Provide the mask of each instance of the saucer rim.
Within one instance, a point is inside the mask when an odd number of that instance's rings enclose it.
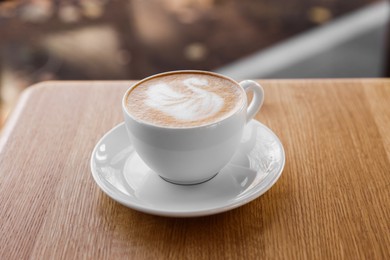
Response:
[[[95,182],[100,189],[113,200],[129,208],[149,214],[168,217],[196,217],[207,216],[222,213],[242,206],[258,198],[270,189],[279,179],[284,169],[286,160],[284,148],[278,136],[269,128],[257,120],[251,119],[248,123],[249,125],[253,121],[258,124],[259,124],[271,134],[277,141],[281,149],[281,158],[280,169],[268,183],[265,187],[256,191],[256,190],[246,196],[244,196],[237,201],[229,204],[215,207],[197,210],[166,210],[165,209],[142,205],[142,203],[133,203],[133,202],[118,196],[116,192],[112,192],[110,188],[103,184],[94,165],[94,156],[99,146],[99,144],[111,134],[119,128],[126,127],[124,122],[119,123],[108,131],[97,141],[91,154],[90,165],[92,176]],[[257,188],[257,185],[251,189]]]

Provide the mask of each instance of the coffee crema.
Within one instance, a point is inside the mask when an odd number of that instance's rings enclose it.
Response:
[[[142,82],[133,87],[129,92],[126,98],[126,106],[127,110],[135,119],[158,126],[173,127],[190,127],[206,125],[222,120],[232,114],[243,105],[243,101],[246,98],[243,90],[234,81],[213,74],[192,72],[179,72],[165,74],[153,77]]]

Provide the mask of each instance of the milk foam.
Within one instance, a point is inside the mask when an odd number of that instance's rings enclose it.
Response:
[[[147,91],[147,99],[144,100],[145,104],[178,120],[187,121],[201,120],[213,116],[219,112],[220,112],[224,104],[224,99],[215,93],[214,93],[201,88],[208,85],[208,81],[202,78],[193,77],[185,79],[181,82],[183,87],[190,91],[179,92],[167,83],[159,83],[150,85]]]
[[[131,116],[140,121],[159,126],[176,127],[192,127],[201,126],[213,123],[226,118],[239,109],[242,108],[246,100],[245,92],[233,81],[216,75],[206,73],[188,72],[183,72],[171,73],[160,76],[151,77],[135,85],[128,93],[126,99],[126,108]]]

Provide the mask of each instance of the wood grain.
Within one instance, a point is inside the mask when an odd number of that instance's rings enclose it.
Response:
[[[267,125],[280,137],[286,152],[286,166],[281,178],[271,190],[251,203],[229,212],[208,217],[188,219],[165,218],[148,215],[126,208],[107,197],[93,181],[89,167],[90,154],[95,144],[103,134],[122,120],[120,104],[122,96],[131,82],[47,82],[31,88],[24,93],[3,131],[0,142],[0,259],[105,259],[207,259],[211,258],[234,259],[257,259],[261,258],[282,259],[390,259],[390,79],[357,79],[353,80],[261,80],[266,93],[265,104],[257,119]]]

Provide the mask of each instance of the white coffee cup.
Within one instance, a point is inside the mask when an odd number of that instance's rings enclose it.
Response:
[[[160,77],[176,73],[195,72],[199,72],[224,78],[233,81],[233,80],[224,76],[210,72],[198,71],[173,71],[152,76],[141,81],[132,86],[125,94],[122,101],[122,107],[125,123],[130,140],[138,154],[149,167],[164,179],[175,184],[185,184],[185,185],[202,183],[214,177],[230,161],[239,145],[245,125],[253,118],[260,109],[263,103],[264,97],[264,92],[261,86],[257,83],[250,80],[246,80],[239,83],[235,82],[239,88],[243,89],[245,93],[249,92],[253,92],[253,97],[249,105],[247,103],[247,98],[244,94],[243,106],[228,117],[213,123],[207,125],[179,128],[160,126],[142,122],[130,114],[126,107],[126,101],[128,94],[131,90],[144,82],[156,77]]]

